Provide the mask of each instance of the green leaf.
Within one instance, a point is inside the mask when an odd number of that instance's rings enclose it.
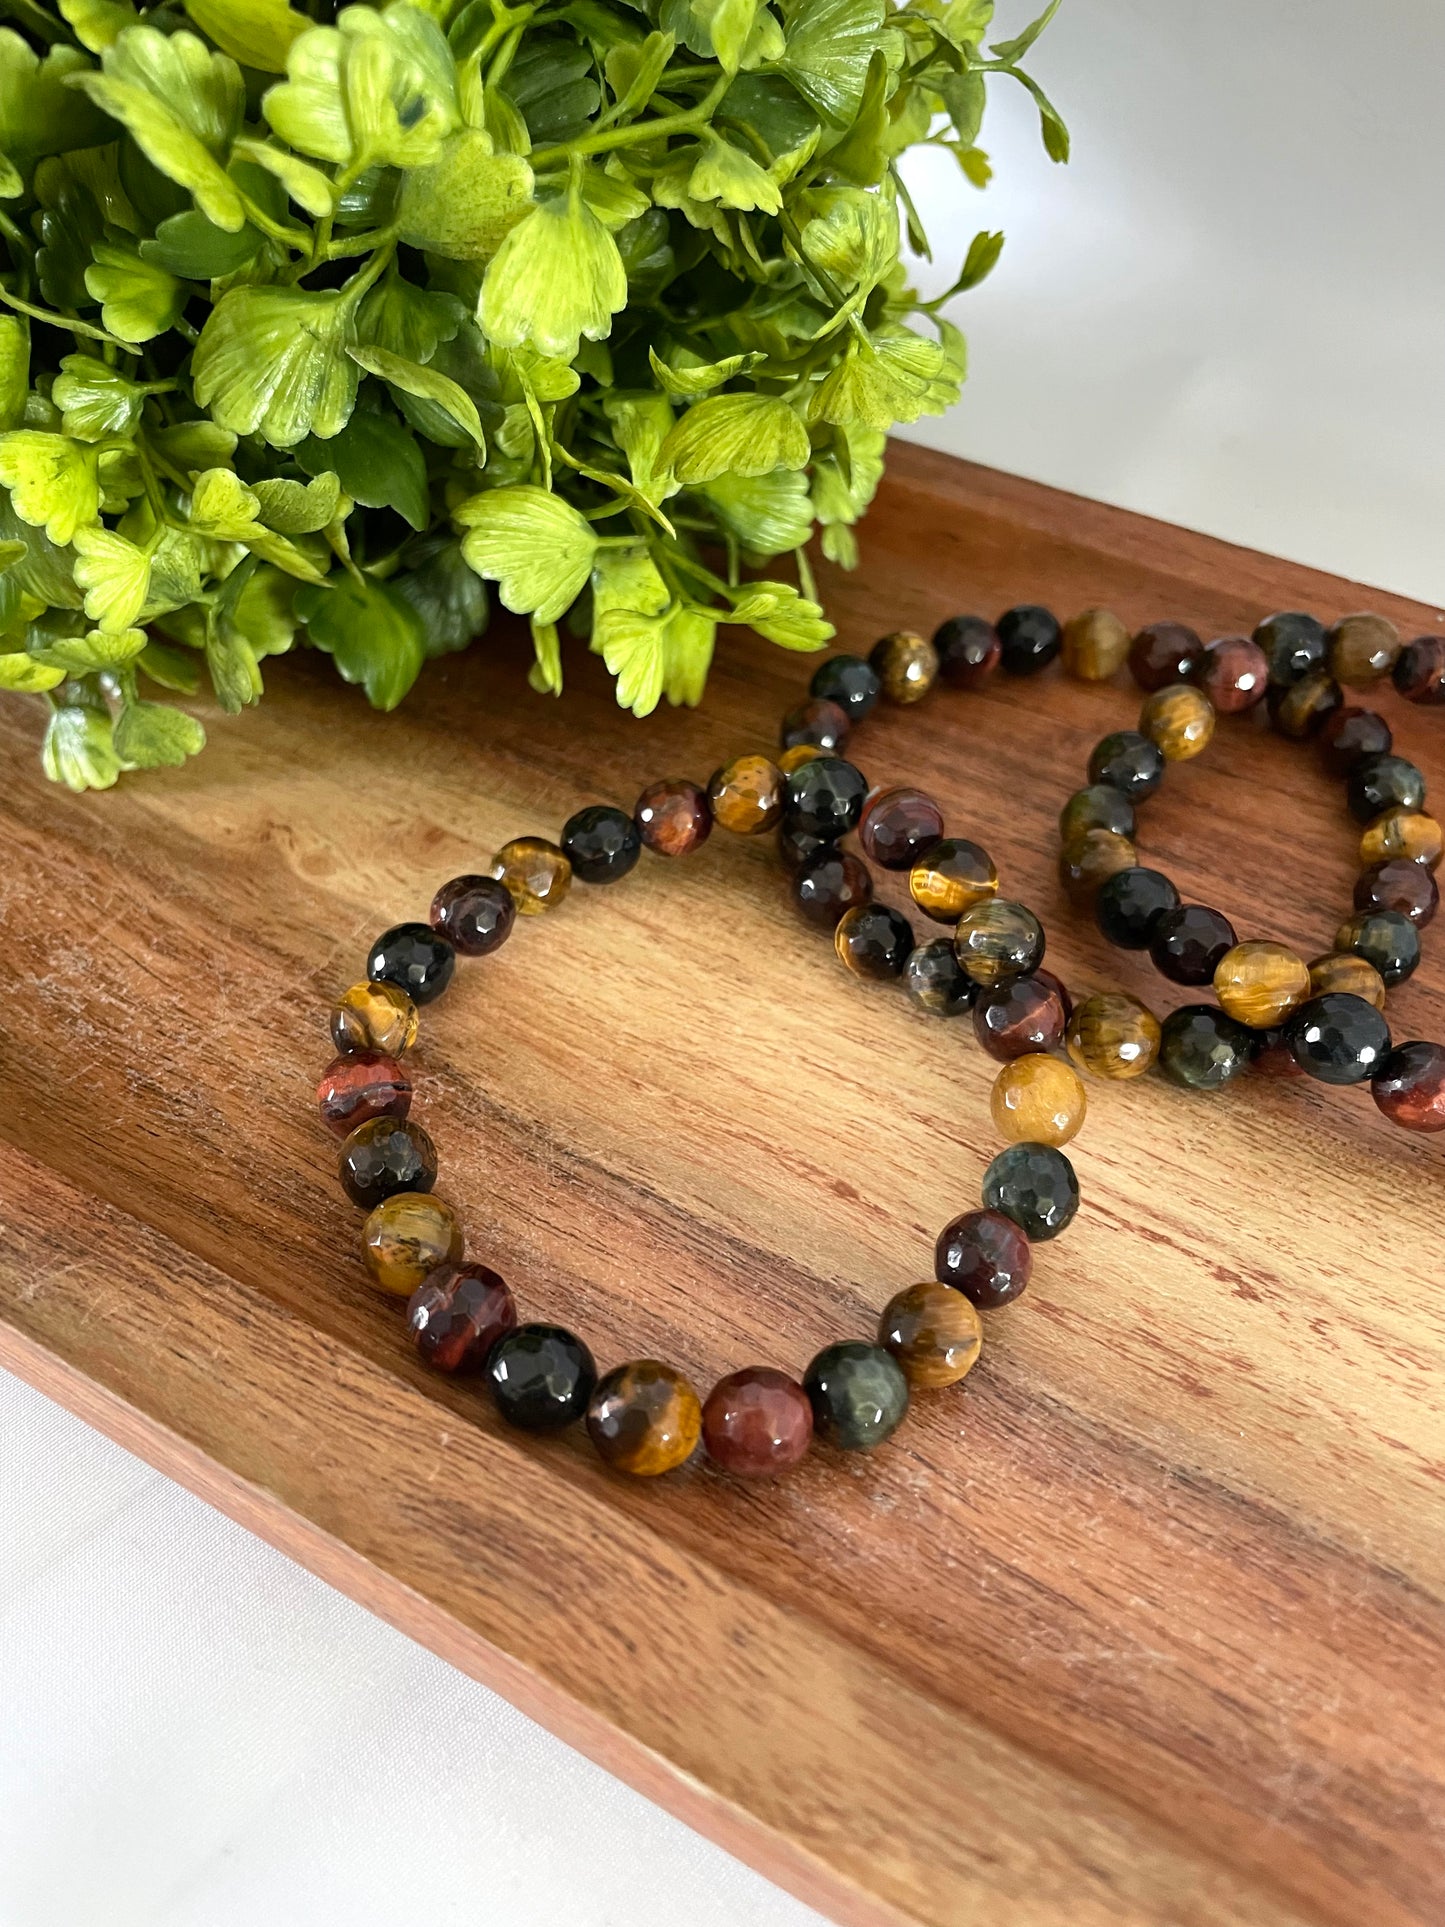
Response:
[[[139,242],[140,258],[182,279],[209,280],[232,274],[252,260],[260,249],[263,237],[258,229],[248,223],[233,233],[218,227],[197,210],[188,210],[163,221],[153,237]]]
[[[5,313],[0,315],[0,430],[14,427],[23,420],[29,381],[30,338],[28,321],[22,316]]]
[[[185,0],[186,11],[195,24],[225,53],[243,65],[265,72],[284,72],[291,42],[311,24],[282,0]]]
[[[357,334],[360,341],[416,363],[430,363],[439,345],[454,339],[466,313],[454,295],[423,290],[394,272],[384,277],[366,294],[357,310]]]
[[[563,498],[531,485],[519,485],[492,490],[470,498],[454,511],[454,519],[463,530],[462,552],[469,565],[481,575],[497,581],[500,600],[515,613],[535,614],[540,622],[556,621],[586,585],[597,550],[597,537],[591,525]]]
[[[0,30],[0,149],[22,175],[28,175],[39,158],[107,140],[110,130],[107,120],[69,84],[73,76],[90,71],[92,62],[78,49],[63,45],[54,47],[41,59],[19,34],[9,27]]]
[[[616,680],[616,698],[619,705],[632,710],[640,719],[656,709],[663,691],[666,650],[667,612],[653,615],[615,607],[595,616],[592,633],[593,645]]]
[[[455,62],[437,23],[414,7],[399,4],[380,12],[363,5],[348,6],[337,17],[336,26],[311,26],[291,43],[286,62],[287,79],[268,91],[261,106],[271,126],[287,144],[301,153],[339,164],[353,177],[374,164],[406,168],[426,165],[438,159],[444,139],[458,126]]]
[[[676,41],[671,32],[651,32],[644,39],[618,41],[608,53],[604,63],[607,80],[615,95],[612,112],[619,122],[629,121],[644,109],[655,93],[675,49]]]
[[[853,188],[835,189],[824,212],[807,222],[802,231],[803,250],[808,260],[846,288],[868,292],[882,281],[898,260],[899,232],[896,208],[879,194]]]
[[[229,469],[216,468],[197,476],[191,498],[189,521],[191,532],[216,541],[244,543],[257,557],[263,557],[290,574],[306,581],[319,582],[323,574],[289,539],[262,524],[260,498]],[[307,493],[294,483],[299,498]],[[277,484],[272,482],[273,501]]]
[[[947,38],[955,45],[976,47],[982,40],[993,20],[995,9],[994,0],[949,0],[943,10],[940,25]]]
[[[1035,100],[1040,116],[1042,142],[1049,158],[1059,164],[1067,163],[1070,153],[1070,137],[1066,126],[1058,112],[1039,85],[1030,76],[1016,69],[1009,69]]]
[[[84,704],[61,704],[53,709],[42,744],[42,761],[47,777],[77,792],[113,787],[125,765],[114,745],[111,719],[106,711]]]
[[[960,73],[947,75],[940,80],[938,89],[959,138],[967,147],[977,142],[982,125],[986,103],[986,88],[983,74],[974,68]]]
[[[296,595],[296,610],[315,646],[330,653],[343,680],[362,684],[374,708],[393,710],[414,684],[425,657],[421,623],[414,608],[384,584],[342,573],[328,586],[303,589]]]
[[[97,242],[93,248],[93,264],[85,270],[84,284],[91,297],[102,304],[102,322],[109,332],[126,342],[140,344],[171,330],[184,305],[185,295],[180,283],[160,265],[143,259],[130,248]]]
[[[775,582],[758,582],[747,585],[724,620],[749,625],[766,638],[782,647],[802,651],[811,651],[822,647],[836,632],[817,604],[802,597],[793,586]]]
[[[410,245],[457,261],[489,261],[532,204],[533,176],[530,165],[521,155],[495,152],[491,136],[482,129],[465,129],[448,138],[435,162],[407,173],[403,180],[398,215],[402,239]]]
[[[737,72],[758,14],[758,0],[664,0],[660,17],[663,25],[693,52],[705,57],[715,57],[725,72],[731,74]]]
[[[600,103],[600,92],[591,74],[593,62],[590,50],[570,37],[536,33],[530,36],[507,74],[504,84],[507,95],[524,117],[529,137],[534,144],[565,142],[579,134]]]
[[[575,188],[565,196],[539,204],[509,233],[486,271],[479,317],[488,339],[507,348],[530,342],[541,354],[571,361],[582,336],[600,340],[610,332],[613,314],[625,306],[628,287],[617,242]]]
[[[80,43],[93,53],[100,53],[110,46],[125,28],[135,23],[138,16],[130,0],[58,0],[59,10]]]
[[[148,431],[147,438],[169,462],[184,471],[195,472],[226,465],[234,454],[237,438],[234,432],[219,427],[207,418]]]
[[[346,427],[330,440],[309,439],[297,446],[295,453],[302,467],[315,476],[330,469],[338,476],[343,492],[367,508],[393,507],[414,529],[423,530],[431,519],[425,461],[414,434],[394,419],[362,409],[355,412]]]
[[[603,406],[617,444],[627,457],[633,482],[642,494],[655,503],[660,502],[677,487],[666,464],[660,461],[661,449],[674,424],[673,410],[666,396],[648,392],[639,394],[618,392],[606,395]]]
[[[1001,254],[1005,238],[1002,232],[981,231],[973,237],[955,287],[956,291],[961,292],[973,288],[984,280],[996,264]]]
[[[96,521],[99,509],[98,463],[95,448],[60,435],[35,430],[19,429],[0,433],[0,483],[10,490],[11,505],[22,521],[45,531],[48,540],[60,546],[68,545],[79,528]]]
[[[265,142],[241,137],[233,144],[233,156],[262,168],[279,181],[289,198],[306,212],[318,219],[333,213],[336,198],[329,178],[323,172],[298,158]]]
[[[93,442],[110,435],[128,436],[138,420],[148,391],[145,385],[132,381],[106,363],[88,354],[64,355],[52,387],[52,399],[62,411],[62,431],[70,437]]]
[[[37,694],[53,689],[66,679],[67,670],[63,667],[49,665],[22,650],[11,653],[0,653],[0,689],[14,693]]]
[[[743,211],[757,210],[770,214],[778,214],[782,206],[781,190],[768,171],[741,149],[731,145],[707,128],[701,153],[689,176],[686,191],[690,198],[700,201],[716,200],[723,206]]]
[[[286,653],[291,648],[298,623],[294,600],[300,592],[294,579],[269,564],[263,563],[251,571],[229,610],[227,618],[236,631],[244,637],[253,655],[258,659]]]
[[[194,351],[192,365],[195,398],[221,426],[243,436],[259,431],[273,446],[291,448],[311,433],[325,439],[338,433],[352,413],[360,370],[346,352],[354,326],[353,308],[343,291],[312,291],[293,287],[239,286],[226,293],[210,314]]]
[[[534,651],[534,662],[529,672],[529,684],[537,693],[561,696],[563,684],[563,677],[558,629],[554,622],[541,622],[534,616],[529,619]]]
[[[692,406],[666,438],[659,457],[684,485],[697,485],[727,474],[743,477],[766,475],[776,468],[805,468],[810,452],[808,432],[794,410],[782,399],[758,394],[739,394],[713,396]]]
[[[1018,35],[1013,38],[991,44],[990,51],[996,58],[1008,64],[1014,63],[1029,50],[1057,13],[1061,0],[1051,0],[1047,8]]]
[[[146,646],[147,637],[143,629],[128,627],[117,630],[93,628],[81,636],[55,636],[36,652],[43,662],[67,674],[78,675],[120,669],[136,659]]]
[[[798,470],[778,469],[767,475],[752,477],[722,474],[701,491],[723,526],[749,555],[766,558],[803,547],[812,533],[813,515],[807,477]]]
[[[422,366],[378,347],[352,344],[348,349],[351,358],[367,371],[405,393],[440,406],[473,440],[480,452],[485,453],[485,441],[476,405],[458,383],[436,369]]]
[[[179,766],[205,746],[205,731],[199,722],[173,706],[142,700],[134,700],[125,704],[115,722],[113,739],[116,750],[126,763],[137,768]]]
[[[147,601],[151,567],[149,555],[119,535],[100,526],[77,529],[72,541],[77,557],[74,580],[84,593],[84,613],[105,633],[118,633],[132,629]],[[135,631],[141,638],[136,649],[144,645],[143,632]]]
[[[884,0],[803,0],[789,23],[782,71],[822,117],[840,127],[849,125],[857,113],[884,20]]]
[[[664,694],[673,705],[695,706],[701,701],[713,655],[717,623],[713,614],[695,605],[684,605],[672,615],[667,628]]]
[[[665,393],[674,399],[691,400],[701,398],[735,377],[748,372],[767,357],[759,352],[746,352],[707,362],[680,354],[675,364],[662,361],[650,345],[648,353],[651,367]]]
[[[269,528],[288,536],[318,532],[325,529],[337,514],[341,495],[339,481],[334,472],[324,471],[306,484],[282,478],[262,478],[254,484],[252,491],[259,505],[261,518]]]
[[[179,693],[195,694],[199,687],[199,670],[192,653],[151,639],[136,660],[137,665],[153,682]]]
[[[923,412],[937,412],[947,401],[933,396],[932,386],[944,372],[944,354],[938,344],[901,329],[895,334],[865,344],[850,343],[849,353],[811,393],[808,419],[848,428],[858,426],[886,432],[897,422],[914,422]]]
[[[209,629],[205,643],[205,659],[214,694],[221,707],[230,715],[259,701],[263,686],[255,651],[245,636],[231,622],[222,619]]]
[[[391,590],[413,608],[420,621],[427,657],[461,650],[485,631],[490,617],[486,585],[467,563],[459,541],[437,534],[403,550],[403,570],[391,580]]]

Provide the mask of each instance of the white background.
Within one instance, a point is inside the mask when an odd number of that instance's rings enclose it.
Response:
[[[1445,404],[1439,370],[1445,341],[1445,146],[1437,127],[1445,11],[1432,0],[1394,0],[1366,10],[1335,0],[1068,0],[1033,64],[1072,124],[1076,161],[1065,171],[1042,159],[1026,98],[997,92],[984,134],[998,180],[979,198],[943,155],[922,156],[910,175],[934,237],[938,267],[921,271],[931,292],[947,284],[975,226],[1003,227],[1010,236],[1000,269],[956,309],[970,336],[973,373],[960,410],[919,437],[1013,470],[1432,600],[1445,600]],[[618,1927],[645,1918],[687,1917],[696,1927],[803,1927],[815,1917],[468,1682],[16,1383],[0,1382],[0,1927]]]

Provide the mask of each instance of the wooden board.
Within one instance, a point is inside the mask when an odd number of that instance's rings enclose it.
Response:
[[[316,658],[270,664],[259,713],[208,721],[213,745],[197,764],[76,800],[40,780],[35,708],[1,704],[0,1359],[841,1921],[1036,1927],[1403,1927],[1445,1914],[1444,1146],[1392,1130],[1362,1093],[1259,1081],[1211,1100],[1162,1085],[1098,1087],[1076,1155],[1086,1205],[1019,1305],[990,1319],[984,1361],[961,1391],[922,1399],[891,1449],[868,1461],[821,1454],[788,1483],[746,1489],[701,1469],[651,1487],[606,1475],[580,1439],[540,1445],[502,1432],[477,1393],[423,1373],[356,1260],[357,1224],[311,1106],[329,1000],[356,975],[367,940],[514,833],[555,834],[571,810],[769,743],[812,665],[730,636],[702,714],[618,715],[597,664],[573,648],[563,704],[527,692],[523,639],[506,630],[431,670],[401,713],[378,718]],[[831,1336],[862,1335],[892,1292],[927,1273],[935,1230],[974,1201],[990,1155],[989,1066],[970,1036],[849,979],[789,907],[771,849],[719,834],[687,864],[658,863],[528,926],[425,1017],[418,1112],[443,1149],[442,1189],[531,1312],[579,1327],[604,1361],[657,1353],[709,1379],[749,1361],[799,1368]],[[1418,631],[1434,612],[924,452],[899,448],[865,537],[863,571],[825,583],[845,642],[1027,598],[1237,630],[1273,607],[1380,607]],[[1053,820],[1098,734],[1131,721],[1137,696],[1047,678],[874,719],[854,743],[870,776],[922,782],[1047,919],[1052,963],[1074,983],[1121,984],[1163,1005],[1162,980],[1079,925],[1055,886]],[[1144,849],[1245,931],[1323,950],[1350,900],[1356,833],[1311,752],[1243,723],[1170,781],[1145,818]],[[1437,952],[1390,1003],[1397,1035],[1445,1036],[1445,979]],[[1386,698],[1401,747],[1443,785],[1442,716]]]

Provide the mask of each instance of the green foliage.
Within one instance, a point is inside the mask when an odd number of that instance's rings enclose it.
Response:
[[[989,179],[980,139],[990,75],[1018,80],[1036,100],[1047,153],[1067,158],[1067,131],[1021,64],[1058,6],[991,46],[993,0],[402,0],[336,7],[323,0],[16,0],[0,43],[0,692],[47,705],[44,768],[73,789],[110,787],[124,771],[181,764],[205,746],[202,726],[164,696],[209,692],[231,713],[261,698],[265,660],[304,642],[383,710],[402,700],[431,657],[464,648],[486,629],[490,595],[531,622],[536,690],[561,693],[569,637],[587,636],[631,711],[700,700],[719,633],[742,624],[785,649],[816,650],[833,632],[813,593],[807,546],[850,568],[892,426],[948,407],[965,374],[964,339],[940,308],[992,271],[1003,236],[975,235],[946,294],[924,303],[907,284],[899,246],[929,250],[897,170],[902,152],[925,141],[950,151],[975,186]]]

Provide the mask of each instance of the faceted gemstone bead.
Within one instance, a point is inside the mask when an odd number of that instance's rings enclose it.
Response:
[[[1032,972],[1043,960],[1046,936],[1037,915],[1024,904],[1011,899],[991,898],[972,906],[959,921],[954,938],[956,953],[967,976],[984,989]]]
[[[849,655],[838,655],[827,660],[815,671],[809,685],[810,693],[814,698],[830,701],[846,712],[853,725],[861,722],[875,706],[881,690],[881,685],[876,671],[863,659]]]
[[[956,1217],[941,1233],[935,1247],[935,1271],[938,1281],[960,1291],[980,1310],[994,1310],[1018,1298],[1027,1286],[1031,1272],[1031,1249],[1026,1235],[1011,1218],[995,1210],[974,1210]]]
[[[1292,740],[1304,740],[1316,734],[1344,701],[1340,686],[1326,670],[1313,670],[1292,684],[1271,686],[1267,695],[1267,706],[1271,721],[1277,732]]]
[[[990,1056],[1003,1063],[1030,1053],[1057,1049],[1063,1042],[1067,1020],[1063,1004],[1053,983],[1027,974],[978,991],[973,1010],[973,1025],[978,1042]]]
[[[518,1322],[512,1294],[498,1273],[478,1263],[446,1263],[431,1272],[411,1297],[406,1317],[422,1361],[433,1369],[450,1374],[481,1372],[495,1343]]]
[[[1313,998],[1332,992],[1346,992],[1365,999],[1378,1009],[1384,1009],[1386,992],[1384,983],[1377,970],[1364,958],[1350,951],[1334,951],[1321,956],[1309,964],[1310,992]]]
[[[545,1433],[559,1431],[585,1415],[598,1380],[590,1349],[573,1333],[556,1325],[533,1323],[515,1327],[494,1343],[484,1370],[499,1413],[510,1424],[526,1431]]]
[[[1266,1028],[1278,1024],[1310,995],[1309,971],[1303,960],[1284,944],[1265,940],[1253,940],[1235,944],[1217,963],[1213,981],[1216,997],[1229,1015],[1252,1028]]]
[[[490,871],[507,889],[519,914],[529,916],[542,914],[557,907],[569,893],[572,877],[571,864],[565,852],[555,844],[541,837],[525,837],[509,840],[495,855]]]
[[[845,912],[835,928],[835,949],[840,960],[857,976],[871,980],[889,980],[902,975],[914,946],[912,929],[906,918],[889,906],[879,903],[859,904]]]
[[[1328,632],[1329,657],[1332,673],[1341,684],[1354,688],[1368,688],[1390,674],[1401,652],[1401,639],[1395,626],[1383,617],[1373,614],[1357,614],[1343,617]]]
[[[1188,760],[1202,752],[1212,739],[1215,726],[1215,710],[1207,695],[1193,684],[1170,684],[1150,695],[1142,706],[1139,721],[1139,731],[1154,742],[1167,762]]]
[[[435,1146],[423,1127],[411,1119],[383,1114],[353,1128],[343,1144],[339,1161],[339,1174],[346,1193],[354,1203],[367,1210],[400,1191],[426,1192],[432,1188],[438,1171]]]
[[[1204,646],[1196,631],[1181,623],[1165,620],[1147,625],[1137,632],[1131,645],[1128,659],[1131,672],[1138,686],[1147,691],[1158,691],[1169,685],[1188,682],[1202,662]]]
[[[873,891],[872,878],[867,866],[854,856],[826,846],[797,870],[792,883],[794,902],[807,920],[829,930],[835,929],[841,918],[853,907],[871,902]]]
[[[379,1117],[404,1118],[409,1111],[413,1093],[412,1081],[395,1058],[380,1052],[359,1052],[338,1056],[325,1070],[317,1088],[318,1105],[324,1122],[334,1133],[344,1136],[359,1125]]]
[[[1264,699],[1269,679],[1268,662],[1264,651],[1254,639],[1242,636],[1227,636],[1211,642],[1204,651],[1195,679],[1219,714],[1237,714],[1248,710]]]
[[[1062,657],[1065,670],[1075,678],[1088,681],[1104,681],[1112,677],[1128,659],[1131,643],[1129,631],[1113,612],[1098,607],[1086,609],[1068,620],[1062,632]]]
[[[943,679],[953,686],[968,689],[982,688],[997,670],[1001,658],[1002,646],[994,625],[977,615],[961,615],[947,619],[936,630],[932,639]]]
[[[816,1436],[841,1449],[857,1451],[872,1450],[891,1436],[906,1414],[909,1398],[907,1377],[892,1355],[881,1346],[857,1341],[844,1341],[821,1350],[809,1365],[803,1383],[811,1405]]]
[[[347,989],[334,1008],[329,1022],[332,1041],[339,1052],[380,1052],[395,1058],[415,1043],[419,1029],[419,1012],[413,1000],[404,990],[389,982],[360,982]]]
[[[1332,713],[1321,727],[1318,737],[1322,761],[1327,773],[1343,778],[1365,758],[1390,752],[1392,745],[1392,730],[1383,716],[1355,705],[1345,705]]]
[[[829,752],[841,752],[851,732],[850,716],[839,704],[827,698],[812,697],[787,713],[781,727],[780,746],[784,751],[810,746]]]
[[[1302,1072],[1287,1044],[1283,1027],[1279,1026],[1251,1033],[1255,1040],[1250,1068],[1259,1074],[1275,1080],[1283,1080],[1302,1077]]]
[[[1368,865],[1401,858],[1424,864],[1433,870],[1439,866],[1445,845],[1445,836],[1438,821],[1425,813],[1394,806],[1383,812],[1366,827],[1360,843],[1360,857],[1363,864]]]
[[[857,827],[868,791],[867,779],[852,763],[827,753],[809,761],[787,777],[784,822],[788,828],[834,841]]]
[[[1081,1128],[1087,1112],[1087,1096],[1082,1082],[1073,1067],[1058,1057],[1038,1053],[1021,1056],[1004,1065],[996,1077],[989,1101],[994,1128],[1007,1142],[1029,1142],[1059,1147],[1069,1142]]]
[[[879,1341],[901,1366],[912,1386],[931,1390],[959,1382],[978,1360],[982,1345],[982,1326],[977,1309],[962,1293],[931,1279],[904,1289],[890,1300],[880,1319]]]
[[[887,870],[909,870],[943,834],[943,816],[937,804],[926,794],[914,788],[896,787],[875,792],[865,804],[859,830],[860,843],[866,855]]]
[[[1328,643],[1324,626],[1313,616],[1300,612],[1282,612],[1266,618],[1253,632],[1253,639],[1262,649],[1267,660],[1269,681],[1272,686],[1284,686],[1295,682],[1324,665],[1328,654]]]
[[[429,1192],[402,1192],[385,1199],[370,1212],[363,1226],[363,1254],[374,1284],[390,1294],[409,1298],[439,1266],[461,1260],[464,1235],[452,1207]]]
[[[1055,994],[1064,1013],[1066,1025],[1073,1012],[1073,1001],[1067,987],[1061,978],[1050,970],[1041,968],[1032,973],[1035,980],[1043,984]]]
[[[591,805],[574,814],[564,826],[560,845],[576,879],[586,884],[605,884],[620,880],[634,868],[641,854],[642,842],[633,817],[621,809],[608,805]]]
[[[1340,926],[1335,938],[1335,949],[1352,951],[1373,965],[1388,989],[1409,978],[1418,966],[1421,953],[1418,931],[1408,918],[1398,912],[1388,911],[1359,912]]]
[[[737,834],[754,835],[775,827],[782,817],[787,780],[772,760],[759,754],[749,754],[736,759],[715,774],[709,783],[708,796],[714,820],[724,828]]]
[[[1293,1012],[1284,1027],[1286,1042],[1300,1067],[1319,1080],[1336,1086],[1363,1082],[1373,1077],[1390,1051],[1389,1027],[1380,1011],[1366,999],[1344,992],[1331,992],[1310,999]]]
[[[721,1470],[743,1477],[766,1477],[789,1470],[803,1458],[813,1438],[813,1413],[809,1396],[801,1384],[781,1371],[766,1367],[748,1367],[720,1379],[710,1392],[702,1410],[702,1437],[708,1456]]]
[[[1161,1071],[1173,1082],[1189,1089],[1212,1091],[1223,1087],[1247,1068],[1252,1060],[1256,1035],[1213,1004],[1185,1005],[1168,1014],[1162,1022],[1158,1061]]]
[[[1445,1045],[1414,1039],[1393,1048],[1372,1078],[1372,1095],[1382,1113],[1402,1128],[1423,1132],[1445,1131]]]
[[[665,779],[649,785],[640,795],[634,809],[634,819],[644,846],[662,857],[677,857],[689,854],[706,842],[712,827],[712,812],[705,792],[697,783],[684,779]]]
[[[407,994],[416,1005],[425,1005],[441,995],[451,980],[455,962],[455,951],[451,943],[424,923],[403,923],[385,932],[372,947],[366,966],[368,978],[374,982],[391,982]]]
[[[1062,644],[1062,632],[1056,617],[1043,606],[1025,604],[1008,609],[999,617],[995,626],[1001,645],[1000,664],[1005,673],[1019,676],[1037,674],[1059,655]]]
[[[1094,828],[1077,833],[1063,844],[1060,851],[1058,871],[1061,884],[1069,898],[1083,909],[1092,905],[1100,888],[1109,878],[1138,867],[1138,851],[1129,837],[1106,829]]]
[[[1357,821],[1366,824],[1392,806],[1415,811],[1423,808],[1426,790],[1423,775],[1412,762],[1391,753],[1365,759],[1352,770],[1347,780],[1346,796],[1349,807]]]
[[[1445,703],[1445,636],[1431,635],[1417,638],[1402,649],[1392,672],[1392,680],[1397,691],[1408,700],[1426,705]]]
[[[1221,912],[1205,906],[1185,905],[1164,914],[1154,928],[1149,947],[1154,966],[1170,981],[1189,986],[1211,984],[1220,961],[1238,940],[1233,926]]]
[[[1138,999],[1121,992],[1098,992],[1083,999],[1074,1010],[1067,1029],[1067,1051],[1079,1068],[1111,1081],[1129,1080],[1146,1072],[1156,1060],[1162,1031],[1158,1019]]]
[[[660,1361],[645,1359],[625,1363],[606,1374],[597,1385],[587,1408],[587,1429],[600,1458],[613,1470],[639,1477],[659,1476],[684,1464],[696,1448],[701,1433],[702,1409],[696,1392],[684,1374]]]
[[[992,859],[980,845],[965,839],[943,838],[934,843],[909,871],[909,889],[914,902],[931,920],[954,925],[968,908],[997,894],[998,872]]]
[[[1116,872],[1101,885],[1094,901],[1095,920],[1105,939],[1119,947],[1132,950],[1147,950],[1163,915],[1180,907],[1179,893],[1169,878],[1159,871],[1140,866]]]
[[[870,653],[869,662],[877,675],[884,695],[890,701],[903,705],[915,703],[928,694],[938,677],[939,661],[932,644],[927,638],[910,631],[902,630],[886,635],[877,642]]]
[[[1066,844],[1087,830],[1099,828],[1131,839],[1136,829],[1136,812],[1128,797],[1107,784],[1093,784],[1073,792],[1061,811],[1059,819],[1060,840]]]
[[[802,744],[780,751],[777,760],[778,767],[785,777],[789,776],[808,762],[826,753],[815,744]]]
[[[442,885],[433,899],[429,915],[431,926],[461,954],[473,957],[489,954],[505,942],[514,927],[516,912],[510,893],[498,879],[481,875],[461,875]]]
[[[1371,867],[1359,875],[1354,890],[1354,907],[1360,911],[1384,910],[1397,911],[1422,928],[1433,919],[1439,900],[1438,884],[1428,865],[1399,857]]]
[[[777,845],[780,861],[788,874],[795,875],[814,858],[835,847],[830,840],[810,833],[793,831],[785,825],[777,833]]]
[[[1031,1142],[1010,1145],[993,1159],[984,1174],[982,1198],[985,1208],[1010,1218],[1033,1243],[1060,1235],[1072,1221],[1080,1204],[1077,1178],[1068,1157],[1055,1147]]]
[[[1095,747],[1088,764],[1090,784],[1105,784],[1123,793],[1132,802],[1143,801],[1154,793],[1162,780],[1165,767],[1163,756],[1157,745],[1138,731],[1125,730],[1108,733]]]
[[[914,1005],[931,1016],[951,1017],[965,1013],[972,1007],[979,990],[961,969],[951,938],[938,938],[916,947],[909,955],[904,971],[904,988]]]

